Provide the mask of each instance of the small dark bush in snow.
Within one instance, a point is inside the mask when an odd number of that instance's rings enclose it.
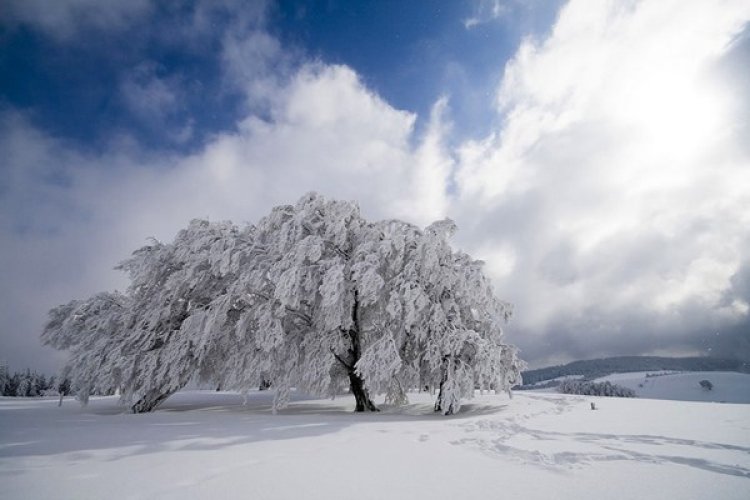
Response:
[[[700,386],[705,390],[712,390],[713,386],[713,384],[708,380],[704,379],[699,382]]]
[[[635,392],[631,389],[613,384],[609,382],[603,382],[599,383],[587,381],[568,380],[561,383],[558,387],[558,391],[565,394],[572,394],[596,396],[625,397],[635,397]]]

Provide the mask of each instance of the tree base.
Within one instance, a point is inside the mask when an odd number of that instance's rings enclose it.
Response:
[[[434,412],[441,412],[443,415],[448,416],[455,414],[457,409],[455,403],[448,403],[444,400],[448,399],[445,396],[443,387],[444,383],[440,383],[440,388],[436,402],[434,408]]]
[[[162,393],[158,393],[155,391],[150,391],[148,394],[131,406],[132,413],[145,413],[153,411],[160,404],[173,394],[173,392]]]
[[[355,397],[355,412],[363,412],[367,411],[376,412],[380,411],[372,401],[369,396],[367,389],[365,388],[362,379],[353,371],[349,373],[350,385],[350,391]]]

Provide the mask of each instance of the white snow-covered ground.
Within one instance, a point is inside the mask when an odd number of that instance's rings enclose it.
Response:
[[[211,498],[276,499],[585,499],[750,499],[750,405],[588,397],[526,392],[512,398],[492,395],[478,396],[453,417],[442,417],[429,411],[433,399],[426,394],[411,395],[412,404],[398,409],[388,408],[378,414],[352,414],[350,397],[327,400],[298,400],[278,415],[270,415],[270,393],[252,393],[247,407],[237,394],[195,391],[176,394],[153,414],[130,415],[114,398],[96,398],[85,409],[68,400],[60,409],[54,400],[0,398],[0,498],[25,499]],[[591,412],[589,401],[595,401],[598,409]]]
[[[614,374],[596,380],[597,382],[606,381],[633,389],[639,398],[663,399],[672,400],[737,403],[750,403],[750,374],[731,372],[634,372]],[[700,385],[700,380],[709,380],[713,385],[712,390],[705,390]]]

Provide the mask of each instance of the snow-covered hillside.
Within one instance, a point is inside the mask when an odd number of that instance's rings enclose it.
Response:
[[[731,372],[712,372],[642,372],[613,374],[596,380],[597,382],[608,381],[615,384],[633,389],[639,398],[674,400],[737,403],[750,403],[750,374]],[[709,380],[713,386],[711,390],[706,390],[699,385],[702,380]]]
[[[721,404],[571,396],[537,393],[517,394],[513,399],[492,395],[478,396],[453,417],[438,416],[431,411],[432,398],[426,394],[411,395],[412,404],[398,409],[386,407],[380,414],[352,414],[353,399],[298,400],[278,415],[271,415],[269,392],[251,394],[246,407],[238,394],[197,391],[175,394],[155,414],[126,414],[115,398],[94,398],[86,409],[69,400],[59,409],[55,400],[0,398],[0,498],[165,498],[346,499],[545,499],[619,498],[750,499],[750,405]],[[595,401],[598,409],[591,412],[589,401]]]

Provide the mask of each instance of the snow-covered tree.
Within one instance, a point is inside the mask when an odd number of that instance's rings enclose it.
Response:
[[[491,283],[482,271],[483,262],[474,260],[465,253],[453,252],[447,239],[455,233],[456,227],[452,220],[438,221],[426,229],[425,234],[422,281],[430,299],[429,315],[425,324],[427,329],[426,346],[420,351],[430,354],[425,360],[432,385],[439,376],[440,391],[435,409],[449,415],[459,410],[461,398],[472,398],[475,387],[509,392],[511,387],[520,381],[520,370],[524,367],[517,357],[517,350],[503,342],[502,326],[510,318],[512,311],[511,305],[496,299]]]
[[[137,250],[132,257],[117,267],[130,275],[131,283],[127,293],[101,293],[85,301],[75,301],[50,311],[51,318],[42,337],[44,342],[57,348],[71,351],[71,356],[62,374],[63,378],[70,375],[73,388],[83,403],[91,393],[112,393],[119,388],[124,400],[133,402],[134,412],[149,411],[188,382],[200,370],[215,375],[208,365],[221,361],[211,357],[211,342],[216,340],[216,316],[212,304],[221,299],[233,276],[230,269],[234,246],[242,243],[242,236],[231,224],[194,221],[170,245],[157,242]]]
[[[41,395],[46,388],[46,378],[36,372],[32,372],[30,369],[26,369],[26,371],[18,375],[18,384],[14,395],[21,397],[36,397]]]
[[[0,360],[0,395],[6,395],[6,391],[10,381],[10,375],[7,363],[3,360]]]
[[[366,222],[355,203],[329,200],[312,193],[301,198],[297,204],[276,207],[256,225],[240,229],[228,223],[192,222],[170,245],[156,242],[139,250],[118,267],[130,274],[131,285],[125,293],[106,293],[55,308],[43,335],[44,342],[72,353],[61,377],[70,376],[82,402],[92,393],[118,390],[136,412],[151,410],[194,377],[227,389],[246,390],[269,384],[276,392],[274,409],[284,407],[293,387],[312,394],[333,396],[347,387],[355,398],[357,411],[377,411],[370,394],[385,393],[388,402],[403,403],[407,389],[429,385],[441,388],[436,409],[448,414],[458,410],[462,398],[473,396],[475,387],[505,391],[520,380],[520,365],[515,348],[504,343],[501,325],[510,317],[510,306],[496,299],[479,262],[452,250],[447,240],[456,229],[452,221],[440,221],[423,230],[401,221]]]
[[[374,284],[367,282],[358,263],[358,249],[368,238],[368,225],[360,216],[358,207],[352,203],[333,201],[312,194],[302,198],[295,206],[278,207],[258,225],[256,233],[258,247],[263,249],[263,255],[248,259],[254,261],[236,283],[235,294],[246,296],[248,301],[246,325],[254,325],[256,349],[264,358],[253,363],[277,391],[276,405],[283,407],[293,386],[314,394],[333,395],[348,385],[355,398],[357,411],[376,410],[356,366],[365,347],[362,314]],[[230,385],[243,386],[242,380],[235,378]],[[242,371],[234,371],[242,377],[247,375]]]

